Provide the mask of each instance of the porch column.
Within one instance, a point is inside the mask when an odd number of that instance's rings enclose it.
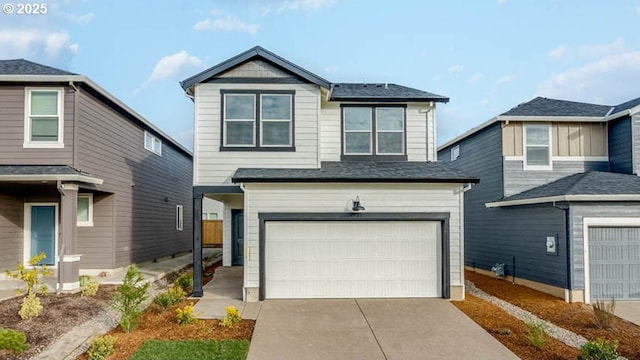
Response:
[[[79,289],[79,263],[81,255],[77,254],[77,209],[78,185],[74,184],[61,184],[61,190],[60,223],[61,231],[61,235],[59,239],[58,259],[58,284],[59,290],[66,291],[73,291]]]
[[[202,297],[203,293],[202,284],[202,274],[203,270],[202,255],[202,210],[203,194],[198,192],[194,188],[193,205],[193,288],[192,297]]]

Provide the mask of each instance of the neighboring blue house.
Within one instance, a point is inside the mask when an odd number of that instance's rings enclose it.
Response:
[[[505,264],[507,276],[515,276],[515,281],[553,294],[571,302],[588,302],[598,299],[640,299],[640,177],[636,176],[640,171],[640,98],[615,106],[606,106],[537,97],[498,116],[439,147],[437,159],[479,177],[481,182],[466,193],[464,214],[465,236],[465,266],[481,271],[489,271],[497,263]]]

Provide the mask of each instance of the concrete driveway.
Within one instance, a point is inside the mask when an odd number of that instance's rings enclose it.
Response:
[[[440,299],[337,299],[333,300],[268,300],[263,303],[256,324],[247,360],[324,359],[338,360],[343,359],[407,359],[518,359],[516,356],[446,300]]]
[[[615,315],[621,318],[636,324],[640,326],[640,301],[616,301],[616,306],[614,311]]]

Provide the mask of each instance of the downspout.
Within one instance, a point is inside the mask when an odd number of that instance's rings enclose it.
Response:
[[[62,278],[61,272],[62,266],[62,260],[64,256],[64,243],[60,233],[58,240],[59,244],[58,259],[57,263],[58,263],[57,273],[56,294],[59,295],[61,290]],[[65,196],[64,190],[63,189],[61,180],[58,180],[56,185],[57,189],[62,197]],[[62,231],[59,232],[62,233]]]
[[[570,227],[570,214],[569,212],[570,208],[569,203],[564,207],[557,206],[554,201],[552,206],[563,211],[564,211],[565,219],[566,257],[566,277],[567,291],[571,291],[572,287],[571,272],[572,267],[571,264],[571,243],[570,238],[571,240]]]

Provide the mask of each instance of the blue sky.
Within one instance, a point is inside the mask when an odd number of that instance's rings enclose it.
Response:
[[[192,149],[193,103],[183,95],[178,81],[227,59],[258,44],[332,82],[390,82],[450,96],[451,102],[437,107],[438,144],[443,143],[492,117],[536,96],[606,104],[616,104],[640,96],[640,31],[640,0],[599,1],[547,0],[385,1],[347,0],[211,1],[165,0],[160,1],[38,0],[47,6],[45,15],[0,14],[0,59],[23,58],[86,75],[186,146]],[[19,5],[17,0],[0,0],[0,4]]]

